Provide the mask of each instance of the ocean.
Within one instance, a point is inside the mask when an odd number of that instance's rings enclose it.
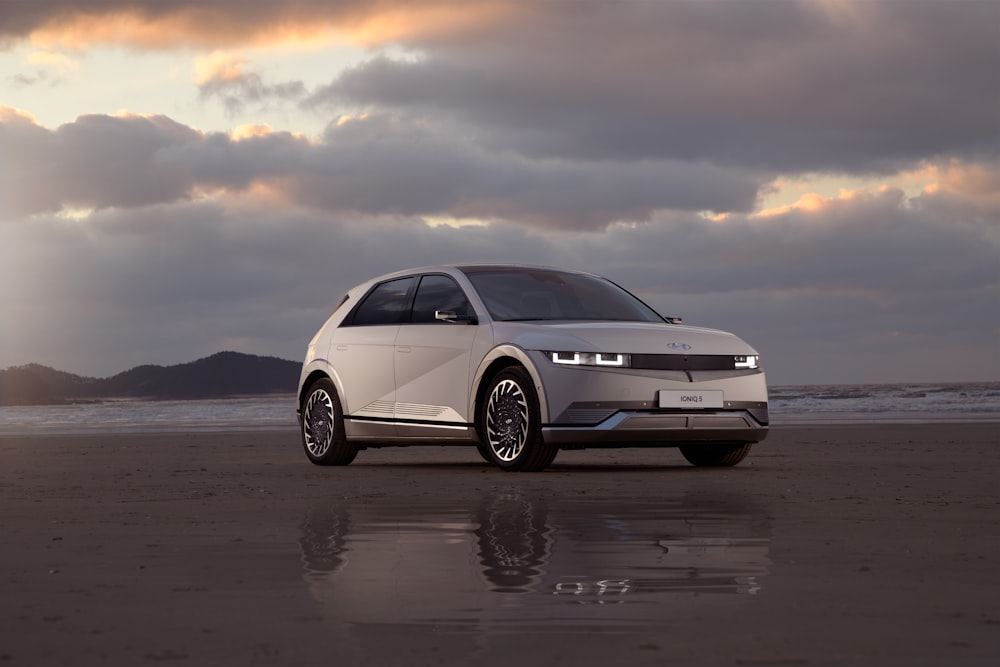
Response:
[[[0,407],[0,436],[76,434],[256,431],[294,431],[296,427],[294,396],[274,396],[186,401],[112,400],[88,403],[52,406],[22,406]],[[843,423],[902,423],[980,421],[1000,423],[1000,382],[971,383],[777,386],[769,388],[771,425]]]

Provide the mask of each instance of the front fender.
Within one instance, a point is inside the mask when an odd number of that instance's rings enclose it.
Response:
[[[548,399],[539,373],[533,361],[525,350],[515,345],[509,344],[502,344],[490,350],[481,361],[475,373],[472,385],[476,390],[470,393],[469,414],[476,418],[476,400],[479,394],[479,389],[485,381],[489,380],[488,373],[492,375],[491,368],[497,362],[507,359],[511,359],[525,368],[531,377],[538,397],[540,414],[542,423],[549,423]]]

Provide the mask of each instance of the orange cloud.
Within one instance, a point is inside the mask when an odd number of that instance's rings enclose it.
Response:
[[[217,7],[184,7],[153,17],[137,11],[127,9],[91,14],[79,12],[53,17],[29,35],[33,43],[46,48],[64,47],[81,49],[94,44],[121,44],[138,48],[165,49],[179,47],[215,47],[221,45],[252,45],[274,43],[320,41],[328,40],[331,30],[327,23],[304,21],[262,21],[256,24],[250,17],[228,16]]]
[[[158,5],[155,12],[127,6],[118,8],[111,5],[103,11],[68,10],[45,18],[28,35],[33,43],[43,48],[82,48],[96,44],[120,44],[139,48],[162,49],[181,47],[212,48],[239,46],[314,46],[338,41],[362,45],[384,44],[416,35],[431,36],[490,24],[516,13],[513,5],[505,0],[489,0],[473,3],[439,0],[416,3],[396,3],[372,0],[353,3],[312,2],[228,4]]]
[[[20,123],[34,125],[39,125],[35,116],[29,112],[13,107],[0,104],[0,123]]]
[[[215,80],[227,82],[238,80],[242,75],[246,61],[241,57],[221,51],[213,51],[210,55],[195,57],[195,82],[200,85]]]
[[[57,52],[39,51],[30,55],[27,60],[29,64],[46,67],[51,67],[59,69],[79,69],[79,63],[68,56]]]
[[[982,164],[967,163],[954,159],[941,164],[927,164],[922,169],[909,173],[910,178],[925,182],[923,192],[929,195],[945,195],[973,202],[984,208],[1000,211],[1000,169],[995,164],[992,170]]]
[[[765,209],[758,212],[750,217],[759,218],[764,218],[777,216],[789,213],[793,211],[802,211],[812,213],[820,212],[828,207],[834,200],[815,193],[807,193],[791,204]],[[842,191],[840,199],[847,199],[855,197],[854,193]]]
[[[383,11],[362,15],[351,21],[345,35],[349,42],[364,45],[375,45],[402,40],[408,37],[443,35],[487,25],[513,17],[516,11],[510,3],[487,1],[472,3],[431,2],[389,6]]]
[[[967,163],[957,159],[938,162],[924,162],[916,169],[901,172],[878,179],[844,176],[806,176],[798,180],[775,180],[763,193],[760,208],[753,217],[764,218],[795,212],[817,213],[830,208],[838,202],[890,192],[898,193],[902,201],[911,201],[923,195],[952,197],[992,210],[1000,210],[1000,165],[985,163]]]
[[[274,130],[269,124],[244,124],[236,127],[230,133],[230,138],[234,141],[239,141],[252,138],[264,137],[273,134]]]

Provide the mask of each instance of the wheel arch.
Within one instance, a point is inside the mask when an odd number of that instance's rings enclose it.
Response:
[[[343,387],[336,373],[326,364],[319,361],[315,361],[302,371],[302,380],[299,386],[296,405],[298,413],[301,414],[303,402],[310,387],[319,379],[329,379],[333,384],[338,396],[337,396],[346,415],[347,409],[347,405]]]
[[[518,347],[511,345],[504,345],[493,349],[484,358],[476,372],[473,384],[475,391],[471,397],[470,413],[473,417],[477,433],[482,437],[481,429],[480,408],[485,397],[487,386],[494,376],[504,369],[513,366],[519,366],[524,368],[530,376],[534,385],[539,404],[539,412],[543,423],[548,422],[548,407],[543,384],[535,366],[525,351]]]

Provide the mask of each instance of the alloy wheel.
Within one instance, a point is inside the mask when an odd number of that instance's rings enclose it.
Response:
[[[502,461],[507,462],[514,461],[523,451],[527,438],[529,422],[527,400],[520,386],[514,380],[504,379],[495,386],[490,395],[486,412],[486,434],[491,451]]]
[[[311,393],[305,406],[303,420],[304,425],[303,432],[305,445],[310,455],[317,459],[326,454],[332,444],[334,433],[334,411],[332,398],[326,390],[319,388]]]

